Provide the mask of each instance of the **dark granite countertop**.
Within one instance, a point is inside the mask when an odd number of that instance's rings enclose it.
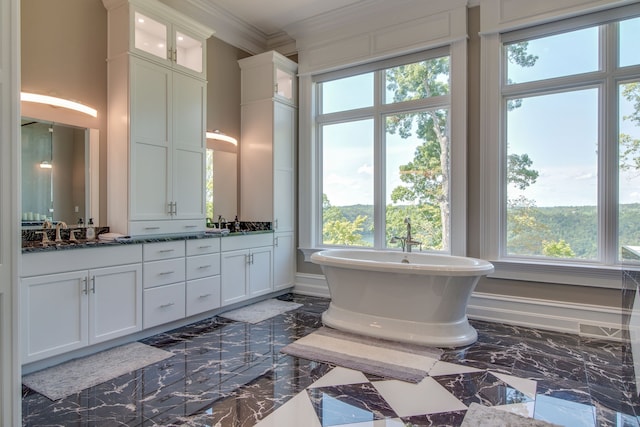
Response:
[[[30,253],[52,251],[81,249],[129,244],[151,243],[180,240],[202,239],[211,238],[222,238],[236,236],[273,233],[273,230],[255,230],[253,231],[246,231],[232,232],[225,234],[203,232],[179,234],[156,235],[150,236],[134,236],[125,238],[121,238],[114,241],[106,241],[100,240],[88,241],[83,239],[76,242],[66,241],[58,243],[52,241],[44,246],[40,241],[22,241],[22,253]]]

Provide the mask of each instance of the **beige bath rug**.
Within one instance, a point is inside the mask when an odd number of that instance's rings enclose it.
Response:
[[[31,389],[55,401],[128,373],[173,356],[173,353],[140,343],[134,342],[85,357],[76,359],[22,377],[22,383]]]
[[[302,306],[302,304],[274,299],[270,299],[220,314],[219,316],[233,320],[255,324],[275,316],[298,308]]]
[[[400,343],[363,336],[340,331],[327,327],[323,327],[285,347],[280,352],[305,359],[320,361],[391,379],[396,379],[413,383],[417,383],[426,377],[432,368],[442,355],[442,350],[413,344]]]
[[[508,412],[498,409],[481,405],[476,403],[471,403],[463,421],[460,427],[494,427],[498,426],[505,427],[560,427],[559,425],[540,420],[524,417],[520,415]]]

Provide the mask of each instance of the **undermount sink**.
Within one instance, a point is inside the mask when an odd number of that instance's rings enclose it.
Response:
[[[205,233],[210,234],[218,234],[225,235],[230,233],[230,229],[226,228],[207,228],[205,232]]]

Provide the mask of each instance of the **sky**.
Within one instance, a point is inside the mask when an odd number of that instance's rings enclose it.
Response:
[[[539,172],[538,180],[521,194],[536,201],[536,206],[592,206],[596,204],[597,188],[598,91],[595,87],[573,92],[524,98],[521,106],[508,114],[507,135],[509,153],[528,154],[533,162],[532,168]],[[323,189],[332,205],[373,204],[373,120],[364,120],[355,123],[333,125],[324,128],[324,141],[332,141],[323,147],[324,176]],[[510,67],[507,74],[513,82],[523,82],[569,74],[597,70],[598,33],[596,29],[585,29],[571,34],[548,37],[530,42],[527,52],[539,56],[533,68]],[[338,111],[372,104],[373,79],[360,77],[325,85],[325,93],[331,93],[332,104],[325,102],[324,111]],[[395,135],[387,135],[387,171],[397,171],[399,166],[410,161],[419,142],[414,138],[402,139]],[[640,34],[640,17],[621,23],[622,39],[620,57],[621,65],[640,64],[640,50],[635,46]],[[640,174],[623,174],[620,178],[620,203],[640,203]],[[640,127],[621,119],[620,131],[640,139]],[[392,189],[400,183],[398,173],[388,173],[387,192],[387,204]],[[631,104],[622,100],[620,106],[622,117],[632,111]],[[509,198],[518,196],[521,192],[511,188],[507,191]]]

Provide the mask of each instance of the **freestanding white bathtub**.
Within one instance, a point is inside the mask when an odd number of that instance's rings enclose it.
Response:
[[[468,322],[466,308],[471,295],[480,277],[494,271],[493,265],[486,261],[472,258],[433,254],[349,249],[333,249],[313,253],[311,261],[321,266],[327,281],[331,297],[330,307],[322,314],[322,320],[325,325],[341,330],[385,339],[441,347],[456,347],[474,343],[477,339],[477,332]]]

